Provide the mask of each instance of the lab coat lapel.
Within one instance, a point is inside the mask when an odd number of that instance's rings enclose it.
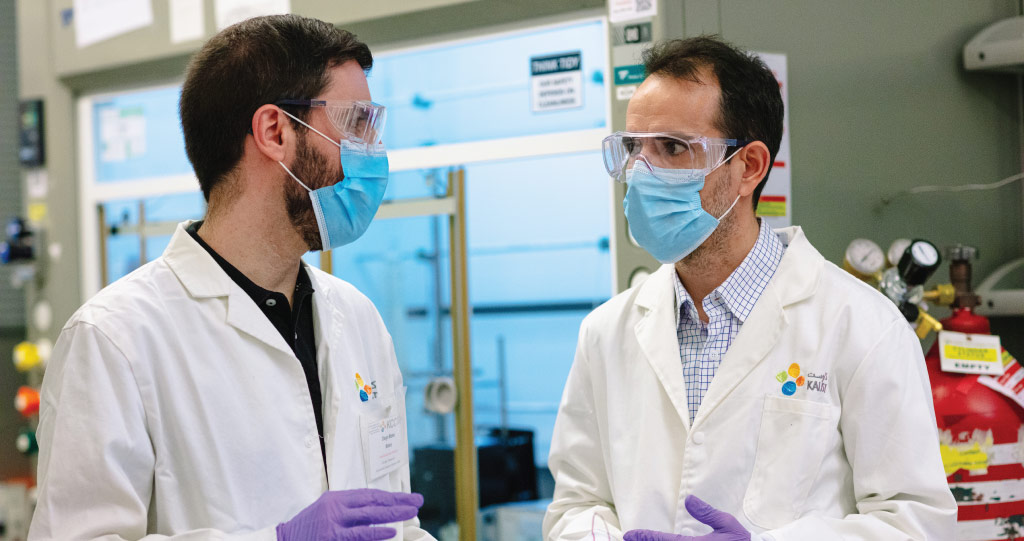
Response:
[[[163,258],[193,298],[227,297],[226,323],[271,347],[292,356],[292,350],[252,299],[231,279],[204,248],[193,239],[186,229],[192,221],[179,223],[165,252]]]
[[[676,271],[672,265],[664,265],[645,281],[637,295],[635,304],[644,313],[635,327],[636,337],[640,347],[677,412],[684,427],[689,428],[689,416],[678,341],[676,330],[675,299],[672,273]]]
[[[294,355],[293,351],[267,317],[249,296],[237,285],[237,284],[233,283],[227,299],[227,315],[226,320],[228,324],[262,342],[266,345],[290,356]]]
[[[787,248],[778,268],[755,305],[724,357],[703,399],[693,424],[694,429],[700,426],[710,413],[724,401],[728,396],[770,353],[787,327],[786,307],[810,297],[818,287],[825,260],[807,241],[799,227],[789,227],[777,230]]]
[[[778,297],[778,292],[770,281],[723,358],[697,412],[693,425],[695,431],[712,410],[714,410],[769,353],[778,341],[787,323],[783,309]]]

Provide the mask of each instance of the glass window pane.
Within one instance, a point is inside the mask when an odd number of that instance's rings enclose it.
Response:
[[[534,459],[539,466],[546,467],[551,435],[564,383],[573,359],[581,319],[612,295],[611,260],[608,247],[611,181],[604,170],[599,152],[587,153],[476,164],[466,167],[468,216],[470,297],[474,312],[471,329],[474,372],[476,385],[474,397],[477,425],[499,426],[503,417],[513,427],[534,431]]]
[[[132,230],[138,226],[138,201],[117,201],[104,204],[104,228],[107,232],[106,259],[106,285],[128,274],[139,266],[141,257],[141,246],[137,234],[124,232],[127,230]]]
[[[205,201],[199,191],[192,193],[166,195],[139,200],[117,201],[104,204],[106,236],[107,270],[107,285],[126,275],[144,263],[160,257],[170,241],[174,229],[179,222],[200,219],[205,212]],[[141,224],[147,234],[144,240],[140,237],[140,202],[145,216]]]
[[[92,107],[94,179],[99,183],[132,180],[169,175],[192,174],[192,169],[186,155],[177,106],[180,90],[180,85],[124,93],[97,98]]]
[[[605,64],[607,55],[603,23],[596,20],[562,27],[542,29],[396,53],[377,55],[369,80],[373,100],[388,106],[388,117],[383,140],[389,149],[395,149],[597,128],[606,126]],[[533,112],[530,58],[577,51],[581,54],[582,106],[553,111]]]
[[[531,432],[533,461],[543,473],[562,389],[573,359],[579,326],[586,314],[611,296],[611,259],[608,250],[611,181],[604,171],[599,152],[478,164],[466,167],[469,264],[474,412],[481,463],[481,501],[505,490],[503,498],[514,497],[483,466],[501,428]],[[439,486],[424,486],[425,475],[439,472],[438,457],[455,442],[451,415],[441,416],[423,410],[423,389],[431,377],[451,373],[450,297],[447,216],[376,220],[358,241],[333,252],[334,273],[356,286],[375,303],[393,337],[398,358],[408,389],[407,407],[414,490],[437,490]],[[444,522],[445,509],[428,509],[422,516],[428,528]],[[430,177],[447,181],[447,170],[408,173],[407,183]],[[439,504],[451,504],[446,495]]]
[[[408,390],[406,400],[408,436],[411,459],[412,489],[424,493],[427,502],[419,515],[424,528],[437,536],[443,525],[454,519],[454,487],[451,452],[455,440],[453,415],[436,415],[424,409],[424,388],[433,377],[451,374],[451,329],[447,311],[449,306],[448,218],[428,216],[373,221],[364,235],[355,242],[332,251],[333,273],[353,285],[373,301],[392,336],[399,365]]]

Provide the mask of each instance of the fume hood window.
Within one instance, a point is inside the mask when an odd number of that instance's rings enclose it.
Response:
[[[608,234],[610,227],[608,180],[598,153],[568,155],[503,161],[466,166],[470,293],[475,422],[481,426],[527,428],[534,430],[535,462],[545,466],[558,405],[573,356],[580,322],[591,310],[609,298],[611,286]],[[394,339],[397,356],[409,389],[407,401],[410,449],[425,445],[455,443],[450,416],[440,416],[423,411],[423,389],[431,377],[451,374],[450,288],[447,216],[376,220],[361,239],[333,252],[333,273],[357,287],[375,303]],[[447,185],[446,169],[401,173],[388,187],[395,194],[444,194]]]
[[[178,222],[202,217],[205,211],[205,202],[200,192],[153,197],[139,200],[118,201],[103,204],[104,225],[100,237],[106,240],[106,271],[105,284],[109,284],[126,275],[143,264],[159,257],[168,245]]]
[[[606,48],[603,22],[595,20],[571,25],[391,54],[378,54],[368,80],[373,99],[389,108],[384,140],[389,149],[398,149],[600,128],[607,126],[605,79]],[[579,53],[579,74],[582,94],[580,106],[553,111],[533,112],[531,59],[556,55],[560,53]]]

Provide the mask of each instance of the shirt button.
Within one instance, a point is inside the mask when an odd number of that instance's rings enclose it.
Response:
[[[694,443],[698,445],[700,445],[704,443],[705,439],[705,434],[702,432],[695,432],[692,438]]]
[[[305,446],[310,449],[313,445],[313,440],[312,436],[307,436],[305,439]]]
[[[277,302],[275,299],[267,299],[265,304],[269,307],[273,307],[276,306]]]

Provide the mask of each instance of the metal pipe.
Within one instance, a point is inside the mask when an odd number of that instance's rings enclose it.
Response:
[[[1018,124],[1018,143],[1020,147],[1020,167],[1022,172],[1024,172],[1024,73],[1016,76],[1017,88]],[[1021,208],[1024,209],[1024,183],[1020,183],[1020,188]],[[1024,235],[1024,211],[1022,211],[1021,221],[1022,233]],[[1024,15],[1024,0],[1021,0],[1021,15]]]
[[[478,490],[477,457],[474,435],[472,384],[472,366],[470,354],[468,283],[466,232],[465,175],[464,168],[459,168],[448,188],[448,194],[455,199],[455,211],[449,218],[450,261],[453,351],[453,374],[459,396],[455,411],[456,441],[454,452],[456,514],[460,541],[477,541],[476,531],[479,502]]]
[[[333,274],[332,253],[330,250],[322,250],[320,253],[320,269],[325,272],[329,274]]]
[[[109,284],[109,272],[108,265],[107,246],[109,234],[109,229],[106,223],[106,213],[104,204],[97,205],[100,237],[99,242],[100,259],[102,288]]]
[[[138,200],[138,224],[139,230],[138,232],[140,248],[139,261],[139,268],[146,263],[146,240],[145,227],[146,221],[145,200]]]
[[[443,319],[444,315],[441,258],[441,216],[430,216],[433,253],[429,257],[429,264],[433,278],[432,291],[434,300],[432,314],[434,333],[434,341],[432,350],[433,366],[438,376],[445,371],[444,330]],[[438,443],[448,443],[448,434],[447,419],[445,415],[436,415],[435,420],[435,427]],[[453,174],[449,172],[449,185]]]
[[[505,338],[502,334],[497,337],[497,357],[499,385],[500,424],[503,444],[507,440],[509,424],[508,421],[508,383]]]

